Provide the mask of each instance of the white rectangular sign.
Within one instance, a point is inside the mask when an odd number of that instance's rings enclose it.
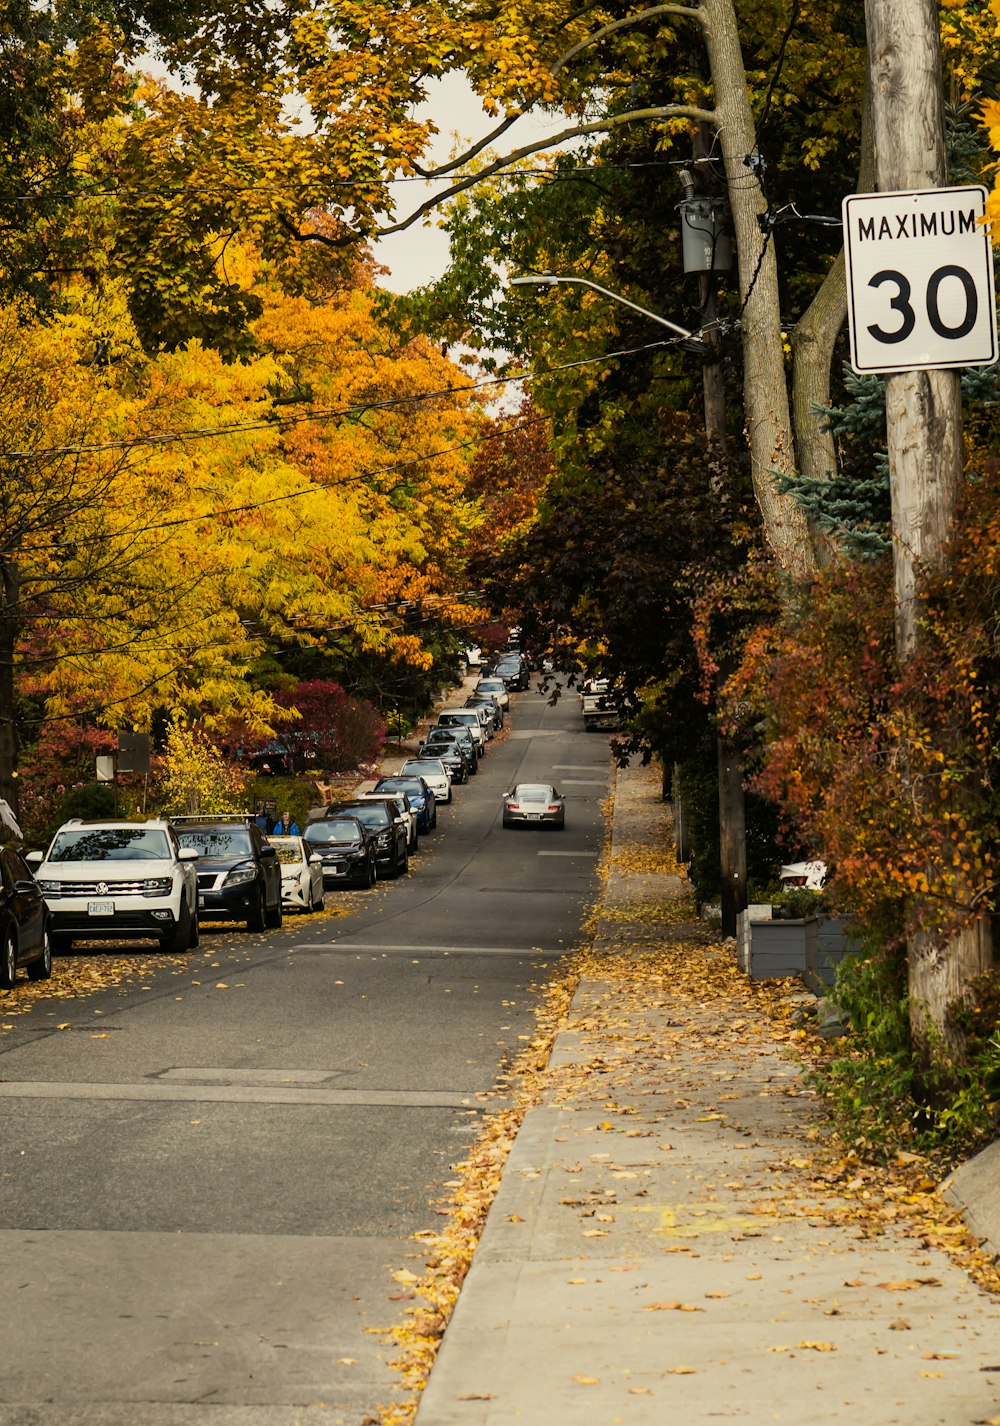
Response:
[[[921,369],[953,368],[993,364],[998,354],[995,283],[989,229],[983,222],[987,190],[981,185],[921,191],[852,195],[843,202],[852,367],[859,373],[885,373]]]

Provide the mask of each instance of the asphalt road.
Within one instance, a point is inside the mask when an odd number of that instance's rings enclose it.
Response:
[[[607,738],[583,732],[575,697],[551,707],[533,691],[517,698],[507,735],[440,817],[405,879],[347,897],[348,917],[287,917],[283,930],[259,936],[209,931],[187,961],[165,963],[143,983],[73,1001],[40,1001],[0,1042],[0,1090],[5,1124],[0,1153],[0,1244],[5,1266],[0,1426],[359,1426],[396,1385],[381,1341],[368,1330],[402,1317],[392,1270],[421,1265],[412,1233],[439,1225],[432,1208],[483,1111],[482,1098],[532,1026],[533,990],[572,945],[594,896],[608,771]],[[501,830],[500,796],[513,781],[552,778],[567,796],[567,830]]]

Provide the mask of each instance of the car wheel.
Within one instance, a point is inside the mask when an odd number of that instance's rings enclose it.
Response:
[[[402,855],[397,854],[392,875],[394,879],[400,877],[408,872],[409,862],[408,852],[405,848]]]
[[[266,929],[266,911],[263,892],[259,887],[256,893],[255,899],[246,921],[247,930],[251,932],[260,932]]]
[[[17,946],[15,932],[11,929],[5,934],[2,957],[0,961],[0,988],[11,989],[15,984],[17,968]]]
[[[42,949],[38,956],[27,965],[27,973],[30,980],[35,981],[45,980],[51,977],[52,971],[52,949],[47,926],[43,931]]]
[[[283,910],[280,895],[274,907],[265,911],[265,924],[268,929],[280,929],[283,922]]]
[[[200,943],[200,919],[197,909],[192,914],[188,942],[188,949],[192,950],[197,949]]]
[[[318,895],[314,897],[308,910],[314,913],[322,911],[325,907],[324,894],[324,889],[321,885]]]
[[[182,901],[178,920],[169,934],[163,938],[161,944],[163,949],[170,954],[179,954],[187,950],[190,944],[192,916],[186,902]]]

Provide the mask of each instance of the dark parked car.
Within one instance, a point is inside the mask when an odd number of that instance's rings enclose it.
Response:
[[[326,812],[326,819],[347,816],[355,818],[365,826],[374,838],[377,869],[395,878],[408,870],[408,822],[406,816],[394,816],[387,800],[360,799],[353,801],[342,801],[331,805]]]
[[[398,775],[380,778],[374,789],[375,792],[388,794],[403,793],[408,797],[411,806],[416,813],[418,830],[425,834],[436,826],[437,816],[435,795],[424,779],[418,775],[410,776]]]
[[[303,835],[306,844],[318,854],[322,862],[324,887],[331,888],[351,885],[364,888],[371,888],[377,880],[377,868],[375,838],[356,816],[336,815],[308,824]]]
[[[551,785],[523,783],[515,786],[503,799],[503,826],[507,828],[522,824],[548,825],[561,829],[565,826],[565,804],[562,795]]]
[[[251,818],[240,816],[205,816],[172,818],[181,848],[198,851],[197,872],[199,909],[204,919],[244,920],[250,932],[280,927],[282,923],[282,888],[281,867],[275,849],[268,844]]]
[[[457,741],[439,739],[434,741],[426,741],[419,746],[417,757],[407,761],[418,763],[422,760],[440,760],[451,777],[452,784],[465,784],[471,773],[471,759]],[[407,771],[414,770],[408,766]],[[447,801],[452,800],[450,794]]]
[[[465,707],[470,709],[485,708],[489,714],[495,731],[500,731],[504,725],[504,712],[495,696],[487,694],[483,695],[472,694],[466,699]]]
[[[470,776],[478,773],[479,752],[470,730],[463,722],[449,726],[437,725],[429,730],[424,741],[424,745],[456,743],[468,756]]]
[[[492,677],[502,679],[506,688],[510,690],[526,690],[529,686],[529,671],[526,662],[518,655],[506,655],[498,659],[490,672]]]
[[[14,985],[18,968],[24,965],[31,980],[49,979],[52,969],[52,957],[47,926],[47,918],[45,902],[30,870],[18,852],[12,848],[0,847],[0,938],[0,987],[8,989]]]

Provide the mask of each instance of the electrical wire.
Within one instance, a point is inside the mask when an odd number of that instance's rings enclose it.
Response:
[[[200,186],[188,184],[136,189],[118,187],[27,193],[0,193],[0,205],[55,201],[78,202],[109,198],[133,199],[159,197],[228,196],[294,194],[313,188],[313,184],[302,182],[275,185],[231,184]],[[570,168],[542,168],[501,170],[493,176],[502,178],[539,177],[559,181],[572,179],[578,174],[669,167],[671,160],[650,160],[632,163],[577,164]],[[366,187],[374,183],[386,186],[440,182],[449,184],[476,174],[459,173],[446,175],[382,177],[367,179],[323,179],[323,190]],[[315,206],[322,206],[325,200],[317,198]]]
[[[455,385],[416,395],[390,398],[342,408],[323,408],[293,415],[278,415],[249,422],[228,423],[176,432],[163,432],[104,442],[83,443],[52,448],[0,450],[0,460],[39,460],[50,457],[101,453],[111,451],[164,446],[192,440],[270,429],[281,431],[299,424],[352,418],[401,407],[411,408],[420,404],[496,387],[538,380],[570,370],[618,359],[658,347],[677,345],[684,339],[668,339],[572,362],[559,364],[541,371],[485,378],[459,386]]]

